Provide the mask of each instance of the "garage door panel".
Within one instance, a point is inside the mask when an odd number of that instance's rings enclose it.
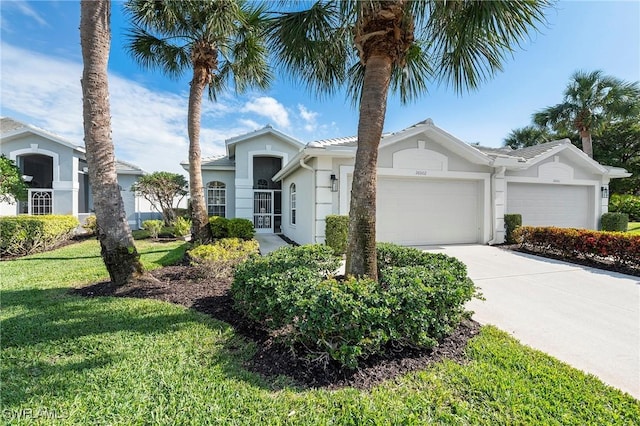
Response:
[[[507,187],[507,213],[522,215],[523,226],[550,226],[580,228],[590,228],[591,206],[591,188],[587,186],[563,185],[550,185],[519,183],[511,183]]]
[[[439,244],[476,243],[479,237],[479,192],[480,184],[476,181],[379,178],[378,182],[377,213],[377,240],[405,244]]]

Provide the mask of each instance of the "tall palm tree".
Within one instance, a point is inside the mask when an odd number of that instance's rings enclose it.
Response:
[[[83,0],[81,6],[80,36],[84,68],[82,78],[83,114],[86,154],[98,228],[98,236],[101,246],[101,253],[112,282],[118,285],[123,285],[145,274],[127,221],[117,179],[114,151],[111,135],[110,110],[107,71],[111,37],[110,24],[110,0],[93,1]]]
[[[280,64],[320,93],[332,93],[344,83],[359,105],[358,142],[351,197],[347,259],[347,274],[377,278],[377,268],[375,244],[376,194],[376,173],[378,149],[384,124],[389,89],[399,93],[401,101],[406,102],[425,92],[429,81],[434,79],[451,84],[457,92],[476,87],[499,70],[507,54],[513,50],[535,25],[544,21],[543,11],[549,0],[497,1],[473,1],[345,0],[317,0],[307,9],[281,13],[273,21],[270,37]]]
[[[558,131],[578,131],[582,142],[583,150],[589,157],[593,158],[592,136],[601,130],[605,124],[632,116],[640,107],[640,87],[637,82],[630,83],[611,76],[604,75],[601,70],[590,72],[578,71],[573,74],[564,92],[564,98],[562,103],[543,109],[533,115],[533,121],[540,126],[548,126]]]
[[[147,68],[158,68],[171,77],[178,78],[188,70],[192,71],[188,107],[189,166],[190,193],[192,210],[193,240],[208,241],[211,237],[209,226],[201,170],[200,127],[202,97],[207,88],[211,100],[215,100],[218,93],[228,88],[231,83],[238,93],[251,86],[266,87],[272,77],[267,62],[267,51],[262,38],[263,12],[261,8],[253,8],[241,0],[194,0],[176,1],[132,0],[127,2],[125,7],[130,19],[132,28],[128,36],[128,50],[139,64]]]
[[[515,149],[533,146],[546,142],[554,138],[554,136],[547,127],[533,126],[529,125],[522,128],[515,129],[510,132],[504,140],[504,145]]]

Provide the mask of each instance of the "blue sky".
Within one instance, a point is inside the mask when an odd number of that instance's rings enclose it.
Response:
[[[547,13],[548,25],[528,40],[504,65],[504,70],[473,93],[458,95],[448,87],[435,85],[418,101],[403,107],[395,97],[390,97],[385,128],[387,132],[397,131],[431,117],[437,125],[466,142],[478,142],[486,146],[500,146],[510,130],[527,125],[534,111],[559,102],[570,75],[576,70],[602,70],[606,73],[630,81],[640,80],[640,1],[561,1]],[[79,1],[12,1],[0,0],[0,114],[39,126],[79,144],[83,144],[82,111],[80,80],[82,69],[79,35]],[[114,0],[112,15],[112,46],[109,66],[113,133],[117,158],[135,163],[148,171],[165,170],[185,173],[178,163],[187,158],[186,116],[189,78],[170,80],[160,73],[143,70],[131,60],[123,47],[123,35],[127,25],[122,14],[122,3]],[[288,77],[279,75],[268,91],[254,91],[238,96],[232,93],[220,96],[217,103],[204,100],[201,142],[204,156],[224,154],[224,140],[254,130],[268,124],[304,142],[320,139],[352,135],[356,133],[358,114],[343,94],[319,101]]]

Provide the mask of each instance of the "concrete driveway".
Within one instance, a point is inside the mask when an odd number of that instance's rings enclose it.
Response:
[[[594,374],[606,383],[627,392],[640,400],[640,278],[561,262],[509,251],[494,247],[475,245],[418,247],[431,252],[440,252],[458,258],[467,265],[469,275],[480,289],[487,301],[472,300],[467,307],[475,312],[474,319],[483,324],[492,324],[510,333],[524,344],[543,351],[583,371]]]

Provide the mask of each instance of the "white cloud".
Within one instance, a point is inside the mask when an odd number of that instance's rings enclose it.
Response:
[[[1,6],[3,14],[2,20],[3,30],[8,28],[11,30],[12,19],[7,19],[6,15],[10,15],[15,12],[19,13],[32,19],[41,26],[50,27],[49,23],[28,4],[28,2],[21,0],[16,0],[12,1],[3,1]]]
[[[77,62],[40,54],[3,43],[1,43],[2,78],[0,85],[0,94],[2,101],[1,115],[13,117],[57,134],[79,145],[83,145],[82,97],[80,80],[83,66]],[[111,74],[109,78],[113,137],[117,157],[135,164],[150,172],[159,170],[186,173],[179,163],[188,159],[187,112],[188,96],[187,92],[179,94],[151,90],[131,80]],[[201,149],[204,156],[223,154],[225,150],[224,140],[262,127],[254,120],[249,118],[235,119],[234,115],[244,108],[242,102],[230,97],[220,97],[216,103],[204,99],[202,107]],[[276,111],[281,108],[287,121],[286,109],[273,98],[266,98],[272,101],[260,101],[253,106],[265,105]],[[282,124],[282,112],[280,112],[280,124]]]
[[[305,122],[304,129],[308,132],[313,132],[317,130],[318,126],[317,121],[318,113],[308,110],[303,104],[298,104],[298,110],[300,115]]]
[[[274,121],[277,126],[283,129],[288,129],[290,125],[289,115],[285,107],[274,98],[266,96],[261,96],[245,103],[244,107],[242,108],[242,112],[251,112],[268,118]]]

